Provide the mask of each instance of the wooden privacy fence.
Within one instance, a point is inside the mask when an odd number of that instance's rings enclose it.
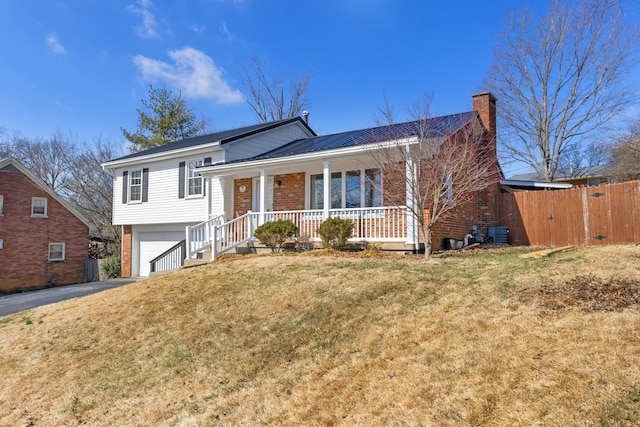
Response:
[[[626,243],[640,243],[640,180],[622,183],[551,191],[531,191],[512,193],[503,193],[498,195],[498,225],[508,227],[510,232],[510,243],[516,245],[542,245],[546,246],[587,245]]]

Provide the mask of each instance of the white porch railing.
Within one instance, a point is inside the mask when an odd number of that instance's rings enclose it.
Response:
[[[333,209],[329,211],[331,217],[338,217],[352,220],[354,227],[352,240],[391,241],[402,241],[407,239],[407,209],[403,206],[394,206],[392,207],[358,208],[340,209]],[[295,211],[278,211],[265,213],[265,223],[277,220],[291,220],[299,229],[299,236],[315,239],[319,239],[318,230],[323,221],[323,210],[299,210]],[[257,222],[260,213],[254,213]]]
[[[248,213],[225,223],[214,227],[212,239],[214,243],[212,246],[212,259],[219,255],[248,242],[253,238],[253,233],[257,225],[257,220],[252,212]]]
[[[252,240],[254,231],[260,223],[261,212],[249,212],[223,224],[221,216],[187,228],[187,249],[189,258],[195,258],[198,254],[210,250],[212,254],[212,259],[221,254]],[[385,207],[342,209],[331,209],[329,213],[331,217],[338,217],[351,220],[354,225],[352,241],[405,241],[407,237],[409,218],[409,214],[406,207],[402,206]],[[324,210],[294,210],[292,211],[273,211],[264,213],[265,222],[270,222],[278,220],[290,220],[299,228],[299,236],[314,239],[319,239],[318,229],[324,220]]]
[[[224,215],[217,215],[208,220],[195,225],[186,227],[186,240],[187,258],[191,259],[196,257],[197,254],[205,252],[211,249],[213,238],[213,227],[224,224]]]

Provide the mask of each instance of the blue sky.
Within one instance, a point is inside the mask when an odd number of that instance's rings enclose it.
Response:
[[[255,123],[257,118],[245,102],[239,72],[255,53],[272,75],[293,76],[312,67],[310,123],[319,135],[371,126],[386,97],[398,114],[429,91],[435,94],[431,113],[439,115],[471,110],[471,95],[482,89],[482,80],[492,60],[492,47],[509,11],[527,6],[542,11],[546,0],[461,0],[456,2],[393,0],[331,0],[315,1],[255,0],[1,0],[0,11],[0,127],[32,138],[49,136],[58,129],[89,139],[100,136],[119,146],[125,146],[120,127],[135,131],[141,100],[146,99],[149,83],[180,91],[197,115],[209,121],[209,130],[221,130]]]

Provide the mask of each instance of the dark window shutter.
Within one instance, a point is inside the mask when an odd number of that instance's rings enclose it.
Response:
[[[127,204],[128,200],[128,196],[127,192],[128,188],[128,171],[123,171],[123,179],[122,198],[122,202],[123,204]]]
[[[180,162],[179,165],[179,198],[181,199],[185,198],[185,162]]]
[[[202,192],[203,196],[206,196],[206,181],[204,177],[201,177],[202,181]]]
[[[142,202],[148,202],[148,181],[149,169],[147,168],[143,168],[142,173]]]

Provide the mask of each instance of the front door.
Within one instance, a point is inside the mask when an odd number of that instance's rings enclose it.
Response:
[[[266,176],[266,182],[265,195],[266,207],[265,211],[273,211],[273,190],[274,178],[271,174],[271,176]],[[252,211],[257,212],[261,212],[260,195],[260,177],[254,177],[253,180]]]

